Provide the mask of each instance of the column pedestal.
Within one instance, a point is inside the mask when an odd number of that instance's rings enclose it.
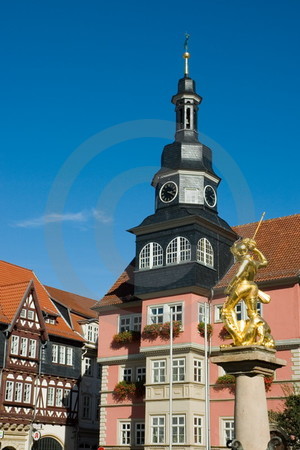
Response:
[[[221,355],[210,358],[212,362],[222,367],[228,374],[232,374],[236,376],[235,409],[234,413],[235,429],[235,438],[241,442],[244,450],[266,450],[270,437],[270,433],[264,379],[264,376],[273,376],[276,369],[286,365],[286,361],[275,357],[275,350],[266,348],[261,346],[243,347],[232,347],[221,349]]]

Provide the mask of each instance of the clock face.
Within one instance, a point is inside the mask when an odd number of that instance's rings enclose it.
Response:
[[[175,199],[175,196],[176,198],[178,192],[178,188],[176,184],[172,181],[168,181],[170,182],[166,182],[161,188],[159,194],[161,201],[165,203],[168,203]]]
[[[204,197],[205,201],[209,207],[213,207],[215,206],[217,201],[217,197],[216,192],[212,186],[208,185],[206,185],[204,191]]]

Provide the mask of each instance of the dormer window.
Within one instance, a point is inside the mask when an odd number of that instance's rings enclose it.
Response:
[[[191,259],[191,245],[187,238],[181,237],[176,237],[169,243],[166,252],[166,260],[167,264],[173,264],[190,261]]]
[[[98,325],[95,323],[85,324],[85,337],[87,341],[92,343],[96,343],[98,338]]]
[[[48,315],[44,318],[45,322],[46,323],[55,325],[56,323],[56,318],[54,316],[50,316]]]
[[[162,266],[163,262],[163,250],[161,246],[157,243],[153,242],[146,244],[143,248],[140,253],[139,260],[139,268],[142,269],[151,269],[157,267]]]
[[[197,261],[200,263],[206,265],[204,266],[214,267],[214,252],[211,244],[206,238],[202,238],[198,241],[197,248]]]

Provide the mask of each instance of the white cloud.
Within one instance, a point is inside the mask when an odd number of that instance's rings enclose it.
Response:
[[[103,212],[99,210],[93,209],[90,211],[83,211],[76,213],[66,213],[60,214],[56,213],[52,213],[35,218],[23,220],[14,223],[13,226],[21,228],[36,228],[44,226],[48,224],[62,222],[66,222],[78,224],[82,224],[88,222],[92,218],[101,223],[107,224],[112,222],[112,218],[108,216]]]
[[[97,221],[103,224],[107,224],[112,222],[113,220],[113,218],[105,214],[103,211],[94,209],[92,211],[93,218]]]
[[[41,216],[36,218],[23,220],[15,223],[14,226],[18,227],[27,228],[33,228],[43,226],[50,223],[65,222],[72,222],[79,223],[86,222],[88,219],[87,214],[83,212],[79,212],[77,213],[69,213],[61,214],[53,213]]]

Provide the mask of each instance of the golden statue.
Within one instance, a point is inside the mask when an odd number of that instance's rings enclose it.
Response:
[[[270,327],[259,314],[257,308],[258,301],[265,303],[269,303],[271,299],[269,295],[259,290],[257,285],[254,281],[255,276],[259,268],[265,267],[268,263],[262,252],[257,249],[255,239],[245,238],[235,242],[231,248],[231,250],[236,260],[240,265],[239,269],[229,284],[225,291],[227,297],[224,303],[221,314],[225,327],[230,334],[233,340],[232,346],[240,346],[259,345],[274,349],[274,340],[270,333]],[[248,318],[247,320],[237,320],[237,316],[235,308],[240,301],[243,301],[246,307]]]

